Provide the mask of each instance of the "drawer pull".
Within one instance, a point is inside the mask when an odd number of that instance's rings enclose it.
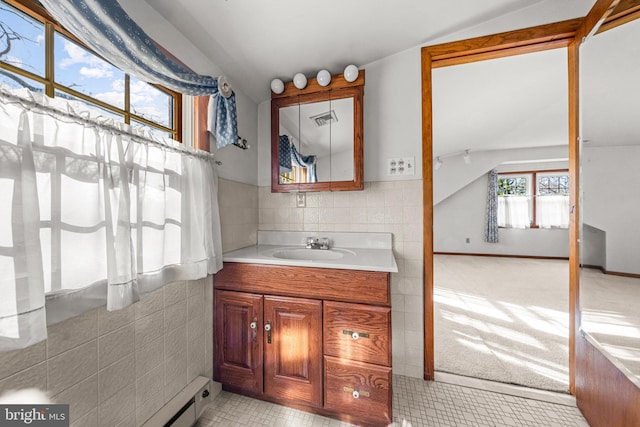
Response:
[[[354,340],[358,340],[360,338],[368,338],[370,337],[369,333],[352,331],[350,330],[346,330],[346,329],[342,331],[343,334],[350,335]]]
[[[346,386],[342,388],[344,392],[347,392],[352,394],[353,398],[358,399],[360,396],[365,397],[370,397],[370,393],[371,392],[358,390],[351,387]]]

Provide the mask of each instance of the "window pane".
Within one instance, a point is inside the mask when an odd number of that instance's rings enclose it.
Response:
[[[173,134],[167,132],[144,123],[132,119],[131,124],[132,128],[136,129],[140,129],[150,133],[154,136],[160,138],[166,138],[173,139]]]
[[[81,46],[62,35],[56,32],[54,41],[55,73],[55,81],[62,85],[124,110],[124,73],[118,69]]]
[[[498,196],[513,195],[528,195],[527,177],[500,177],[498,180]]]
[[[44,85],[36,81],[20,75],[11,72],[0,68],[0,87],[5,87],[11,89],[15,89],[26,88],[34,92],[44,92]]]
[[[74,96],[59,90],[55,90],[55,97],[63,98],[74,103],[79,104],[78,111],[76,112],[84,111],[88,111],[91,113],[91,117],[103,116],[113,120],[117,122],[124,122],[124,116],[122,115],[80,98]]]
[[[569,179],[568,175],[539,175],[538,178],[538,195],[569,195]]]
[[[44,24],[34,19],[3,2],[0,2],[0,60],[17,67],[26,70],[43,77],[45,73],[45,45]]]
[[[169,128],[173,128],[173,97],[161,90],[132,76],[130,78],[130,112],[138,116],[162,125]]]

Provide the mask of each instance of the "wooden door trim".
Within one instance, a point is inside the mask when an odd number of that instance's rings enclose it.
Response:
[[[578,126],[577,107],[577,86],[578,82],[577,67],[579,43],[575,42],[578,31],[584,27],[584,17],[566,21],[465,40],[421,48],[422,84],[422,146],[423,186],[424,304],[424,380],[434,380],[434,364],[433,255],[433,188],[432,165],[433,142],[432,69],[446,66],[564,47],[568,49],[569,108],[568,123],[569,128],[570,176],[577,174],[576,166],[578,149],[577,136]],[[571,327],[575,327],[577,300],[577,283],[570,278],[569,306]],[[570,392],[575,393],[575,357],[570,357],[569,362],[570,376],[569,380]],[[571,217],[572,223],[577,224],[577,192],[571,192],[571,203],[576,207]],[[575,338],[572,328],[569,335],[569,351],[574,354]]]

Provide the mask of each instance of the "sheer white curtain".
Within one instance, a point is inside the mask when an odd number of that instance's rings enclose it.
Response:
[[[531,223],[530,214],[530,205],[531,201],[529,196],[498,196],[498,223],[499,227],[519,228],[529,228]]]
[[[216,272],[222,265],[217,183],[212,156],[183,149],[177,142],[154,140],[149,135],[133,134],[130,127],[93,116],[88,112],[76,113],[74,104],[25,91],[11,92],[0,89],[0,350],[22,348],[46,338],[46,326],[106,304],[109,311],[120,309],[138,301],[140,296],[173,281],[197,279]]]
[[[569,224],[569,196],[561,195],[550,195],[546,196],[538,196],[537,201],[537,219],[538,225],[542,228],[549,228],[553,227],[568,228]]]

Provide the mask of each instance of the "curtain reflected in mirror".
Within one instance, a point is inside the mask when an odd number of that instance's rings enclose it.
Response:
[[[582,318],[581,328],[588,338],[597,345],[613,363],[633,381],[640,385],[640,132],[640,43],[640,20],[637,19],[597,34],[581,46],[580,74],[581,88],[582,140],[581,166],[582,210],[580,302]]]

